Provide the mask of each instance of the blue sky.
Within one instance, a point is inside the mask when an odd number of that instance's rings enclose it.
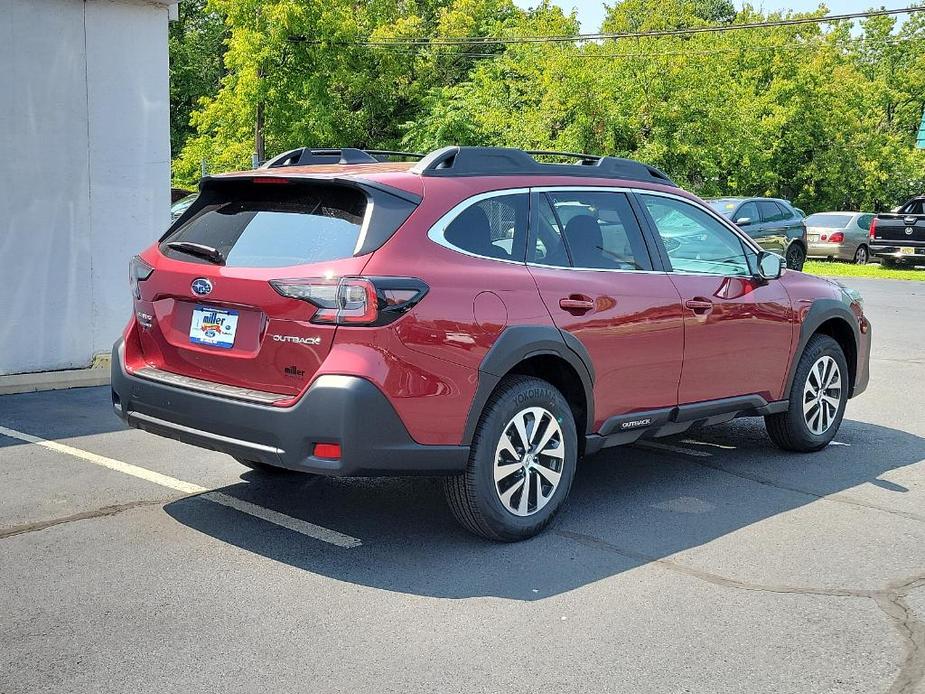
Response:
[[[604,6],[602,0],[557,0],[553,3],[568,11],[576,8],[582,27],[582,31],[588,33],[598,31],[604,16]],[[820,3],[816,0],[753,0],[751,4],[767,11],[772,11],[788,9],[795,11],[806,11],[816,9]],[[878,3],[873,0],[830,0],[826,4],[831,13],[838,14],[861,11],[886,4],[885,0]],[[529,0],[514,0],[517,5],[524,7],[536,6],[537,2]],[[889,7],[900,7],[907,6],[904,2],[889,3]],[[736,6],[740,7],[743,2],[735,1]]]

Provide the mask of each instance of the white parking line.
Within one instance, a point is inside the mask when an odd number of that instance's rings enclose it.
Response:
[[[644,448],[659,450],[663,450],[695,457],[712,457],[712,454],[704,451],[694,450],[677,446],[649,441],[640,441],[634,445]]]
[[[191,483],[141,467],[79,449],[65,444],[40,438],[27,433],[0,426],[0,435],[33,444],[83,460],[87,462],[188,494],[199,494],[199,497],[313,538],[344,548],[354,548],[362,545],[362,541],[354,537],[259,506],[250,502],[241,500],[220,492],[211,492],[205,487]]]
[[[278,512],[220,492],[208,492],[198,497],[232,508],[241,512],[275,524],[316,539],[345,548],[352,548],[361,546],[362,542],[358,539],[324,527],[283,514]]]

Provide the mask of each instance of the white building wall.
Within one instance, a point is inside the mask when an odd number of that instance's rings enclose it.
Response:
[[[167,8],[161,3],[99,0],[0,0],[0,375],[88,366],[94,354],[108,351],[130,316],[131,304],[127,286],[128,259],[162,233],[169,217],[169,106],[167,41]]]

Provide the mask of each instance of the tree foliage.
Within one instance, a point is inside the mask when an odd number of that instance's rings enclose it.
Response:
[[[502,145],[631,156],[664,169],[682,184],[703,195],[771,195],[785,197],[807,210],[893,207],[901,198],[925,188],[925,156],[913,146],[925,99],[925,16],[913,15],[900,26],[890,17],[872,18],[853,30],[848,24],[788,26],[737,31],[579,42],[401,46],[369,46],[382,40],[427,37],[575,36],[579,30],[576,18],[545,2],[532,10],[520,10],[508,0],[426,0],[350,2],[338,0],[209,0],[207,11],[226,17],[227,47],[220,90],[202,100],[191,121],[195,131],[175,160],[175,178],[186,183],[196,179],[203,158],[214,171],[248,166],[251,157],[258,106],[263,108],[268,153],[302,145],[429,149],[448,144]],[[729,0],[623,0],[608,8],[604,32],[643,32],[778,19],[747,6],[737,13]]]

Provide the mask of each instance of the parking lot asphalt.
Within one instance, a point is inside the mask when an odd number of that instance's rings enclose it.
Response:
[[[836,443],[816,455],[785,454],[771,446],[760,420],[744,420],[631,447],[612,449],[583,461],[564,511],[544,535],[513,545],[492,544],[470,536],[454,523],[435,479],[315,480],[288,474],[267,480],[229,458],[123,427],[111,412],[107,387],[0,397],[0,693],[39,692],[704,692],[878,692],[925,694],[925,287],[893,280],[845,280],[863,293],[874,330],[870,388],[850,404]]]

